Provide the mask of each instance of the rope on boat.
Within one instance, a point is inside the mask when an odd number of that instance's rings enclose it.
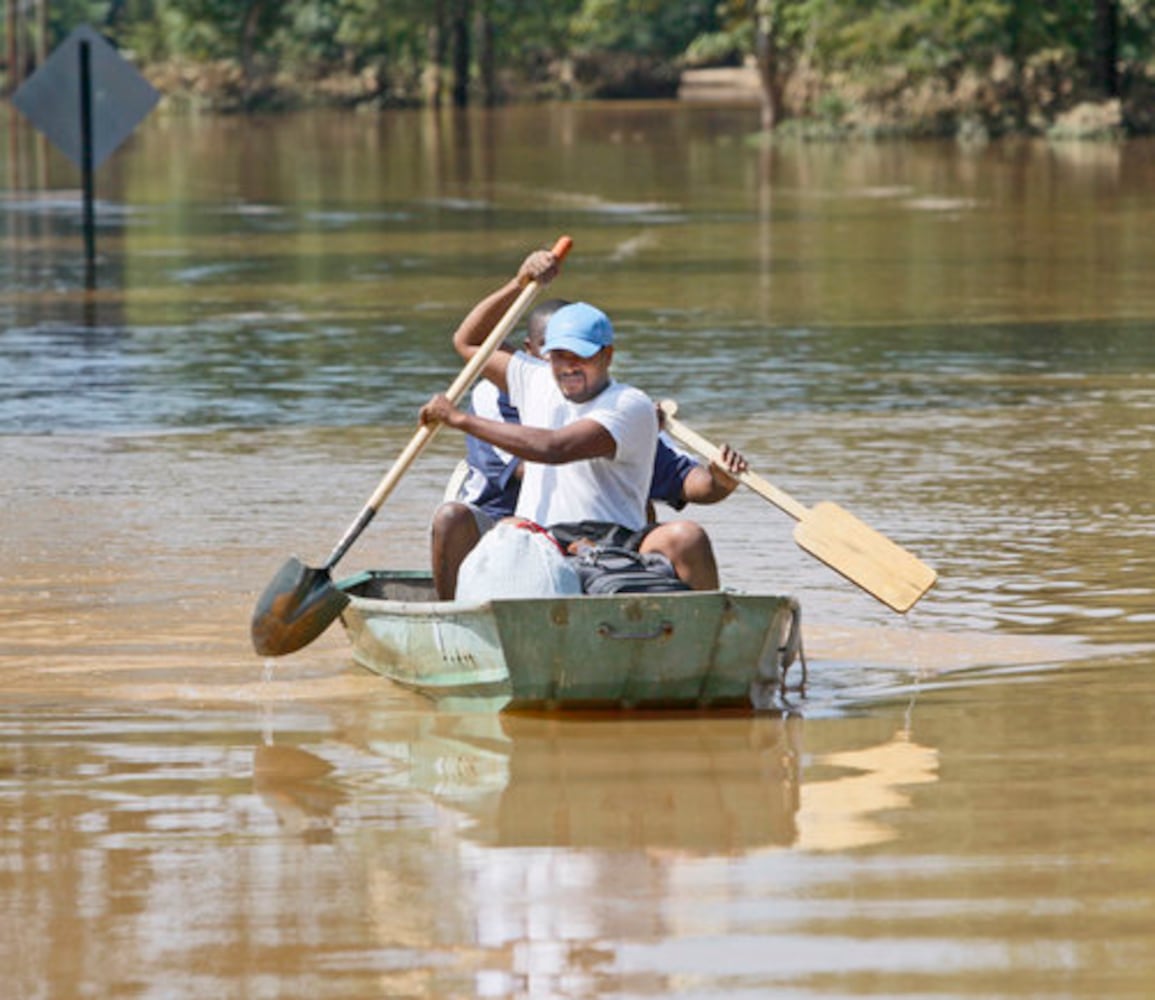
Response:
[[[804,690],[808,677],[807,663],[803,646],[801,626],[801,606],[795,598],[789,598],[789,607],[791,618],[789,629],[784,644],[778,648],[780,685],[781,691],[785,693],[790,690],[787,684],[787,673],[790,666],[797,660],[800,665],[801,677],[795,690]]]

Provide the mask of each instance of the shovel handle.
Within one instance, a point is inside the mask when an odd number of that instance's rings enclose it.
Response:
[[[486,363],[512,331],[540,288],[537,281],[529,281],[509,308],[464,367],[446,392],[447,397],[455,406],[479,377]],[[572,247],[572,239],[568,236],[562,236],[556,242],[551,251],[560,265]]]
[[[424,450],[440,426],[421,425],[378,485],[374,492],[327,559],[324,568],[331,570],[369,523],[418,455]],[[452,383],[445,395],[456,405],[479,377],[486,363],[506,339],[529,306],[541,287],[537,281],[529,281]],[[550,250],[560,263],[570,251],[573,241],[569,236],[561,236]]]

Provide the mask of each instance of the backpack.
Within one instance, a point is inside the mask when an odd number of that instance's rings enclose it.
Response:
[[[585,546],[571,559],[581,580],[583,593],[594,595],[606,595],[626,593],[648,593],[682,591],[689,590],[689,586],[678,578],[669,559],[660,553],[642,554],[627,548],[612,546]]]

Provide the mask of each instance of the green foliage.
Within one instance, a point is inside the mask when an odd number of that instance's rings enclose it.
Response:
[[[846,0],[722,0],[718,7],[718,16],[721,26],[730,31],[745,30],[748,37],[752,39],[755,20],[760,15],[768,19],[771,29],[775,36],[785,42],[793,44],[801,43],[827,22],[832,11],[846,4]]]
[[[532,79],[553,61],[565,55],[573,45],[570,31],[571,19],[581,10],[582,0],[555,0],[545,3],[534,0],[486,0],[484,5],[495,29],[495,53],[499,66],[506,70]]]
[[[670,58],[679,57],[696,37],[717,28],[717,12],[712,0],[585,0],[570,24],[572,41],[579,47]]]
[[[1006,38],[1008,19],[1015,0],[856,0],[840,3],[828,28],[832,39],[825,49],[833,66],[861,70],[873,70],[885,65],[900,66],[917,77],[947,72],[964,64],[987,63]]]
[[[147,60],[158,61],[173,58],[204,61],[237,57],[242,13],[247,5],[224,0],[138,0],[120,7],[115,27],[115,37],[119,43],[132,49]]]
[[[757,31],[772,44],[777,66],[786,74],[804,62],[814,73],[919,80],[956,81],[965,71],[982,76],[1002,58],[1023,72],[1042,63],[1075,74],[1074,86],[1103,79],[1104,26],[1093,0],[618,0],[341,0],[52,0],[49,9],[53,46],[80,22],[91,22],[144,62],[172,60],[237,63],[250,75],[280,71],[285,77],[303,80],[370,69],[415,81],[434,58],[450,59],[444,44],[454,23],[472,38],[473,76],[480,74],[481,24],[487,24],[497,73],[510,89],[554,75],[565,57],[580,57],[588,67],[647,65],[655,72],[676,75],[679,65],[735,64],[755,51]],[[1128,80],[1155,71],[1155,0],[1113,0],[1105,6],[1115,17],[1118,64]]]
[[[826,5],[832,16],[827,25],[828,39],[825,49],[835,66],[872,70],[884,66],[900,66],[916,77],[949,73],[961,67],[986,68],[1000,54],[1022,65],[1037,53],[1066,53],[1078,60],[1089,59],[1097,46],[1096,4],[1089,0],[969,0],[834,0]],[[1155,15],[1154,0],[1120,0],[1117,7],[1122,59],[1150,59]]]
[[[746,23],[732,30],[709,32],[697,36],[686,49],[684,56],[686,64],[690,66],[718,66],[739,64],[743,58],[752,48],[752,25]]]
[[[100,30],[106,29],[110,14],[120,5],[104,0],[97,2],[90,0],[53,0],[48,9],[49,49],[54,48],[78,25],[88,23]],[[32,15],[31,4],[23,5],[26,18]]]

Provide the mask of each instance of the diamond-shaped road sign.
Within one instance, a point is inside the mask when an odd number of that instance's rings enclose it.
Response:
[[[83,170],[84,162],[81,99],[80,50],[82,43],[88,43],[91,83],[91,117],[92,169],[96,168],[123,143],[159,100],[160,95],[131,64],[126,61],[102,35],[89,25],[81,25],[74,30],[12,97],[13,105],[66,156]]]

